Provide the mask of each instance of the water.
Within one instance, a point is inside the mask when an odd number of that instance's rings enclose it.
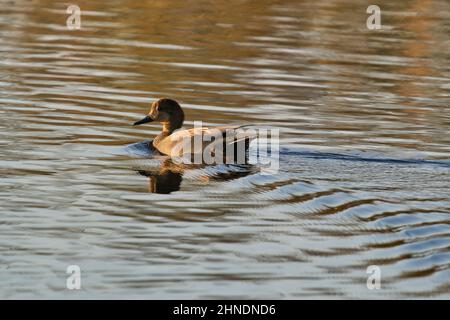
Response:
[[[450,298],[450,96],[449,39],[450,3],[446,1],[378,1],[382,11],[382,31],[366,29],[367,1],[198,1],[187,6],[184,1],[108,2],[76,1],[82,11],[82,30],[67,30],[64,1],[0,1],[0,297],[5,298],[290,298]],[[149,140],[161,129],[156,125],[130,126],[148,111],[150,102],[163,95],[180,101],[187,115],[186,128],[198,120],[209,126],[236,123],[270,126],[281,130],[280,170],[276,175],[261,175],[255,167],[223,166],[180,169],[130,150],[130,145]],[[77,264],[81,269],[82,290],[66,290],[66,267]],[[381,290],[368,290],[366,268],[376,264],[381,270]]]

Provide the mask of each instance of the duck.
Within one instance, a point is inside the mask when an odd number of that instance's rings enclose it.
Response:
[[[142,119],[132,124],[135,126],[155,122],[159,122],[162,126],[162,132],[155,137],[151,143],[153,148],[162,154],[173,158],[188,157],[192,161],[196,154],[204,155],[208,154],[216,159],[220,158],[224,161],[230,161],[229,154],[229,147],[233,148],[232,159],[235,163],[238,159],[242,161],[241,153],[235,151],[242,150],[245,158],[251,141],[257,136],[254,132],[248,132],[244,133],[242,129],[250,125],[228,125],[211,128],[199,127],[189,129],[181,130],[185,119],[185,114],[182,108],[178,102],[172,99],[166,98],[161,98],[152,103],[148,114]]]

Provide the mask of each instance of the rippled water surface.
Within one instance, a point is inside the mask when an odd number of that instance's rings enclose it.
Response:
[[[80,30],[67,30],[65,1],[0,1],[0,298],[324,298],[450,298],[450,2],[443,0],[377,1],[382,10],[382,30],[367,30],[367,1],[192,1],[76,1],[82,10]],[[160,129],[159,125],[130,126],[148,111],[150,102],[163,95],[178,100],[186,112],[185,128],[200,120],[208,126],[245,123],[281,129],[280,171],[274,175],[261,175],[256,168],[225,166],[177,169],[166,162],[158,163],[139,154],[141,142],[151,139]],[[66,290],[66,269],[70,264],[81,267],[82,291]],[[381,270],[381,290],[367,290],[367,266],[376,264]]]

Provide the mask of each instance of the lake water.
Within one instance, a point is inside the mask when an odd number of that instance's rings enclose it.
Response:
[[[184,1],[75,1],[81,9],[81,30],[67,30],[66,2],[39,0],[0,1],[0,298],[61,298],[65,299],[116,298],[162,299],[197,298],[265,298],[284,299],[307,298],[450,298],[450,3],[444,0],[380,1],[382,30],[369,30],[366,25],[368,1],[196,1],[188,4]],[[277,174],[263,175],[256,169],[228,166],[189,168],[180,172],[141,156],[133,144],[151,139],[160,131],[160,125],[131,126],[148,112],[150,103],[160,96],[178,100],[186,112],[186,129],[197,120],[208,126],[243,123],[280,129],[280,162]],[[81,270],[81,290],[66,289],[67,266],[78,265]],[[367,267],[376,264],[381,272],[381,290],[367,289]]]

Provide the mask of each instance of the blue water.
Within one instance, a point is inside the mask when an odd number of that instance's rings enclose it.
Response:
[[[450,103],[448,39],[449,1],[377,1],[382,11],[382,30],[369,30],[366,26],[368,1],[219,1],[152,1],[116,2],[76,1],[82,10],[80,30],[67,30],[65,1],[0,1],[0,249],[0,298],[106,299],[111,298],[165,299],[218,298],[290,299],[295,298],[357,299],[450,298]],[[209,127],[231,124],[280,129],[280,155],[278,171],[262,173],[263,165],[179,165],[149,151],[147,143],[162,130],[158,124],[131,126],[149,112],[150,103],[161,96],[178,100],[186,114],[185,128],[191,128],[197,120]],[[81,268],[81,290],[68,290],[66,269],[73,264]],[[369,290],[367,268],[374,265],[381,269],[381,290]]]

